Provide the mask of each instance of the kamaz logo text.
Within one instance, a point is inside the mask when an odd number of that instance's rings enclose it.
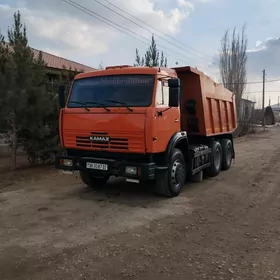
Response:
[[[110,137],[106,136],[90,136],[89,139],[90,141],[95,142],[103,142],[105,143],[110,141]]]

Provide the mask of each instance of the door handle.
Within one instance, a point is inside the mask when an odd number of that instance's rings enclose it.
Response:
[[[175,119],[174,121],[175,123],[179,122],[179,119]]]

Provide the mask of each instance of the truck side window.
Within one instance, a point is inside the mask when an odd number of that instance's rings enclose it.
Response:
[[[162,92],[163,92],[162,86],[162,82],[160,81],[158,81],[157,84],[156,100],[156,105],[161,105],[165,104],[163,102],[163,96]]]
[[[166,81],[162,81],[162,92],[163,100],[163,104],[168,106],[169,102],[169,91],[168,82]]]
[[[168,82],[164,80],[160,80],[162,81],[158,81],[157,91],[156,96],[156,105],[163,105],[165,107],[169,102],[169,91]]]

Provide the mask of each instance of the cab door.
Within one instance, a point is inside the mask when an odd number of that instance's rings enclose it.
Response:
[[[156,150],[156,152],[161,152],[165,151],[167,146],[170,139],[174,133],[180,130],[180,113],[179,108],[169,108],[168,103],[169,105],[169,94],[168,79],[159,79],[157,82],[157,88],[155,100],[155,104],[154,127],[154,139],[156,139],[154,142],[154,147]]]

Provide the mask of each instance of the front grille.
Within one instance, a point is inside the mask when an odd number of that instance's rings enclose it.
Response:
[[[89,139],[89,137],[83,136],[76,136],[76,146],[79,147],[97,148],[102,149],[113,149],[124,150],[128,150],[128,138],[110,137],[110,141],[107,143],[103,143],[102,141],[98,142],[94,142]],[[104,132],[91,132],[91,134],[89,135],[101,137],[104,136],[109,136],[108,133]]]
[[[118,151],[136,152],[141,152],[141,153],[145,151],[145,141],[144,132],[130,131],[112,131],[108,132],[92,131],[82,131],[68,130],[64,130],[63,133],[64,137],[64,141],[65,147],[70,148],[75,148],[87,150],[98,151]],[[103,137],[107,137],[111,138],[109,142],[101,142],[103,141],[95,142],[90,140],[90,136]]]

